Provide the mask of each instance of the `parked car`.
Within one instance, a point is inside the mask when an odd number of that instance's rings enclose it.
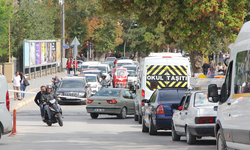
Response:
[[[69,102],[77,102],[82,104],[86,104],[86,101],[89,96],[91,96],[91,90],[88,84],[86,77],[67,77],[60,82],[58,91],[58,96],[61,100],[60,103]]]
[[[101,89],[101,86],[99,76],[95,74],[85,74],[86,79],[87,77],[88,83],[89,85],[90,83],[91,91],[91,96],[92,96]]]
[[[100,115],[98,114],[117,115],[118,118],[125,119],[127,115],[134,115],[134,99],[132,95],[128,89],[120,88],[107,88],[97,92],[94,96],[88,98],[87,103],[86,109],[88,113],[90,113],[91,118],[95,119]]]
[[[105,59],[105,63],[107,61],[112,61],[114,64],[115,66],[117,63],[117,58],[115,57],[108,57]]]
[[[128,80],[128,76],[127,69],[125,68],[114,68],[113,71],[113,87],[117,87],[119,88],[123,87],[124,88],[128,87],[128,83],[127,85]]]
[[[144,109],[142,119],[142,132],[149,132],[150,135],[155,135],[157,134],[157,130],[171,130],[173,111],[173,107],[174,105],[178,105],[180,101],[184,94],[185,94],[186,90],[185,88],[167,88],[163,89],[158,89],[154,91],[150,98],[151,99],[143,99],[142,102],[148,104],[144,106]]]
[[[196,140],[196,138],[201,138],[205,136],[214,136],[214,129],[217,112],[215,109],[218,105],[218,103],[210,103],[207,98],[207,91],[189,91],[187,92],[186,92],[178,106],[172,107],[175,109],[172,120],[172,140],[175,141],[179,141],[181,136],[186,136],[187,143],[190,144],[195,144]]]
[[[92,70],[85,71],[81,71],[81,72],[79,76],[87,74],[94,74],[98,75],[98,76],[100,80],[101,83],[102,71],[101,70],[91,69]]]
[[[9,112],[10,105],[10,101],[9,97],[7,81],[5,77],[6,76],[0,75],[0,115],[0,138],[1,140],[1,136],[10,133],[12,130],[12,118]]]
[[[97,65],[102,63],[98,61],[86,61],[88,62],[83,62],[81,66],[81,71],[83,69],[87,69],[89,65]]]

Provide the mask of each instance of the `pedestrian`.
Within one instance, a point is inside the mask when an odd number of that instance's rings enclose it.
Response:
[[[220,61],[216,67],[217,72],[224,72],[224,71],[223,67],[222,62],[221,63]]]
[[[84,61],[85,61],[85,58],[83,54],[81,54],[81,60]]]
[[[74,59],[73,63],[74,75],[76,74],[76,70],[78,69],[78,63],[74,58],[73,61]]]
[[[207,63],[207,62],[206,60],[202,67],[203,69],[204,76],[205,75],[207,75],[209,66]]]
[[[13,89],[16,91],[20,91],[21,79],[21,78],[18,71],[17,71],[16,70],[15,75],[12,76]],[[19,99],[17,100],[21,100],[20,92],[14,92],[14,100]]]
[[[46,91],[46,87],[45,86],[41,86],[40,89],[41,90],[37,93],[35,98],[34,101],[40,108],[41,116],[43,121],[45,119],[44,116],[44,111],[43,104],[41,99],[42,93],[44,93]]]
[[[70,72],[72,69],[72,62],[70,58],[69,58],[66,63],[67,69],[67,73],[70,74]]]
[[[209,64],[209,67],[211,74],[215,74],[216,68],[215,64],[213,60],[211,60]]]
[[[25,76],[22,72],[18,73],[20,74],[21,82],[21,86],[20,87],[21,91],[25,91],[26,89],[26,84],[25,86],[24,81],[29,77]],[[25,97],[25,93],[21,93],[21,98],[23,99]]]

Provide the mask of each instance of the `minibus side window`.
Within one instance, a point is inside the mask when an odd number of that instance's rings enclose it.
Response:
[[[225,82],[222,86],[221,93],[221,101],[222,103],[226,102],[231,93],[231,85],[232,71],[232,67],[233,61],[231,62],[230,63],[227,69],[226,77]]]
[[[246,93],[250,93],[250,51],[242,51],[244,52],[239,52],[236,57],[235,69],[235,76],[234,93],[237,94]]]

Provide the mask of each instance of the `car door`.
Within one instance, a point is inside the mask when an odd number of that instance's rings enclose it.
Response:
[[[145,104],[145,112],[144,116],[145,124],[148,125],[150,121],[150,115],[153,108],[154,108],[154,104],[156,100],[157,94],[157,89],[151,96],[149,100],[149,102],[147,106]]]
[[[134,114],[134,101],[133,97],[129,91],[130,90],[126,90],[123,94],[123,98],[125,99],[127,109],[127,113],[130,114]]]
[[[183,127],[184,129],[184,126],[182,122],[181,123],[181,118],[182,114],[181,116],[183,109],[182,107],[182,110],[178,110],[178,109],[176,110],[175,111],[173,117],[174,124],[175,126],[175,130],[178,132],[184,132]],[[180,107],[180,106],[184,107],[185,101],[187,97],[185,94],[181,100],[180,104],[179,105],[179,109]]]

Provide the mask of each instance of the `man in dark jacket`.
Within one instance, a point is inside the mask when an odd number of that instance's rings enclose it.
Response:
[[[206,61],[205,62],[202,67],[203,69],[203,71],[204,75],[207,75],[209,66]]]
[[[46,90],[46,87],[45,86],[41,86],[40,89],[41,91],[38,92],[34,100],[34,101],[40,108],[41,116],[44,121],[44,111],[43,104],[41,100],[42,92],[43,94]]]
[[[48,103],[50,100],[57,99],[56,95],[52,92],[50,91],[52,91],[52,87],[51,85],[47,85],[46,88],[46,92],[42,93],[41,99],[41,103],[42,102],[44,106],[44,110],[46,111],[48,116],[49,122],[51,122],[51,114],[50,112]]]

